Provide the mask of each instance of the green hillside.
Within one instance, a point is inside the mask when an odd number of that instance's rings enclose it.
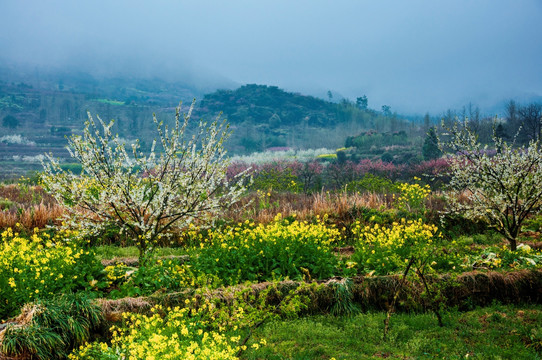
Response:
[[[370,109],[360,109],[354,103],[344,100],[339,103],[335,103],[309,96],[284,91],[275,86],[249,84],[234,90],[219,90],[211,94],[206,94],[200,104],[200,113],[208,115],[222,113],[230,122],[235,130],[233,137],[234,151],[241,153],[260,151],[275,147],[306,148],[326,147],[333,148],[343,147],[346,137],[371,129],[383,132],[405,129],[410,125],[407,121],[399,119],[396,114],[385,115]]]
[[[192,87],[157,79],[145,80],[115,78],[97,80],[87,75],[78,74],[42,75],[37,81],[34,74],[29,75],[0,72],[0,160],[2,167],[2,176],[18,175],[33,169],[40,169],[39,156],[46,152],[53,152],[55,156],[68,159],[66,136],[80,133],[89,111],[93,116],[99,115],[104,121],[115,119],[115,131],[128,142],[140,138],[143,148],[150,146],[155,135],[152,114],[167,123],[173,120],[175,106],[182,100],[185,112],[198,93]],[[335,103],[309,96],[284,91],[275,86],[255,85],[246,85],[234,90],[219,90],[200,97],[193,114],[194,127],[199,119],[211,120],[221,112],[231,125],[232,135],[226,145],[232,154],[244,154],[276,148],[308,149],[313,148],[342,148],[346,138],[370,130],[381,132],[394,132],[407,129],[412,124],[394,114],[385,114],[369,109],[360,109],[353,103],[346,100]]]

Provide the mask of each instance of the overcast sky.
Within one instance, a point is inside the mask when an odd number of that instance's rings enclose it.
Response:
[[[160,76],[172,79],[187,78],[204,83],[261,84],[276,85],[287,90],[325,97],[327,90],[351,99],[366,94],[373,109],[386,103],[399,112],[441,112],[448,108],[457,108],[471,101],[484,107],[513,96],[542,95],[542,0],[407,0],[349,0],[191,1],[169,0],[139,1],[92,0],[86,1],[0,0],[0,60],[15,63],[74,68],[110,75],[119,72],[144,76]]]

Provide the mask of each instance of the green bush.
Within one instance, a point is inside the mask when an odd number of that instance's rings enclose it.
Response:
[[[475,269],[497,269],[501,268],[516,269],[537,269],[542,268],[542,251],[532,249],[529,245],[519,244],[516,251],[512,251],[505,246],[499,247],[489,247],[477,254],[470,257],[468,267]]]
[[[288,168],[280,169],[275,169],[266,169],[258,172],[254,177],[251,189],[254,190],[269,191],[271,190],[279,192],[287,191],[297,193],[302,190],[302,186],[301,182],[295,174],[293,174],[292,169]]]
[[[531,218],[526,219],[523,224],[522,230],[528,230],[536,232],[541,232],[542,230],[542,215],[537,215],[539,216],[534,216]]]

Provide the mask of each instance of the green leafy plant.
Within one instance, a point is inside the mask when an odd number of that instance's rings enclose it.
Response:
[[[108,277],[115,289],[108,295],[113,298],[132,297],[136,296],[149,295],[158,291],[177,291],[189,288],[195,288],[206,287],[215,288],[222,285],[222,281],[215,276],[201,272],[194,272],[191,265],[186,263],[183,259],[169,258],[171,259],[153,259],[148,261],[141,267],[134,269],[120,264],[105,270],[108,271]]]
[[[367,173],[361,179],[353,181],[347,184],[346,189],[350,192],[361,192],[384,193],[392,193],[396,191],[396,187],[390,179],[382,177]]]
[[[351,316],[359,312],[359,308],[354,304],[353,299],[353,295],[351,291],[352,284],[352,280],[349,278],[344,278],[337,281],[332,281],[328,282],[328,286],[331,286],[333,290],[333,304],[330,310],[330,313],[335,316]]]
[[[430,193],[430,189],[429,185],[421,185],[417,182],[422,179],[415,177],[414,178],[415,183],[411,184],[407,183],[401,183],[397,185],[400,194],[395,198],[396,206],[398,210],[407,212],[416,216],[424,216],[426,209],[425,204],[425,200]]]
[[[515,269],[533,269],[542,268],[542,252],[532,249],[529,245],[521,244],[517,246],[516,251],[512,251],[508,248],[504,247],[497,247],[493,246],[485,249],[481,252],[473,256],[470,256],[469,267],[477,269],[498,269],[502,268]]]

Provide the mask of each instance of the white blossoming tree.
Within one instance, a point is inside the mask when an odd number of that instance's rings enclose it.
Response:
[[[153,142],[150,152],[145,155],[137,142],[128,150],[118,136],[111,133],[112,121],[107,125],[98,117],[99,127],[89,113],[82,136],[73,136],[69,138],[70,155],[82,165],[82,173],[78,175],[62,170],[59,163],[49,154],[45,163],[42,180],[46,190],[68,209],[62,226],[77,230],[84,235],[98,235],[105,227],[114,226],[134,237],[142,262],[152,250],[157,240],[187,226],[196,219],[203,221],[211,221],[225,208],[237,201],[244,190],[243,183],[245,173],[227,181],[226,171],[229,164],[223,144],[229,135],[226,123],[217,119],[208,126],[200,121],[197,133],[192,136],[187,136],[187,127],[194,106],[193,102],[187,114],[181,115],[181,106],[177,107],[174,126],[170,129],[154,117],[158,133],[159,151],[155,150],[157,141]]]
[[[440,142],[441,148],[446,148],[453,153],[447,155],[451,170],[450,192],[446,194],[452,210],[461,213],[466,217],[472,219],[482,219],[493,227],[509,241],[511,250],[517,250],[517,238],[521,230],[521,225],[529,214],[540,212],[542,203],[542,150],[538,141],[531,141],[528,146],[516,147],[499,138],[494,130],[492,147],[480,144],[475,133],[468,127],[468,121],[455,123],[451,128],[447,128],[450,139],[447,143]]]

